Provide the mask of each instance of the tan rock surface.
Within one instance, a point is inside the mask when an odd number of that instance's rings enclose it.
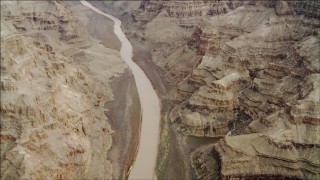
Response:
[[[319,79],[319,17],[319,9],[320,5],[318,1],[186,1],[145,1],[141,2],[140,8],[128,12],[134,20],[127,20],[126,27],[131,38],[158,44],[151,50],[153,59],[170,85],[169,93],[162,97],[168,106],[163,114],[164,125],[160,147],[158,177],[163,178],[203,178],[207,179],[218,178],[230,179],[235,178],[264,178],[271,179],[284,178],[319,179],[319,92],[317,83]],[[226,136],[217,143],[206,146],[192,152],[189,151],[192,144],[185,143],[191,138],[187,135],[204,137]],[[233,73],[238,73],[237,81],[229,81],[232,86],[225,88],[219,85]],[[127,5],[122,4],[121,6],[111,5],[112,8],[121,9]],[[160,25],[160,20],[170,27]],[[211,168],[213,164],[218,166],[220,160],[220,167]],[[126,17],[118,13],[119,18]],[[138,33],[129,33],[139,29]],[[184,161],[191,157],[191,162]],[[163,29],[168,35],[164,37]],[[196,171],[188,171],[193,167]]]
[[[89,35],[84,27],[87,22],[85,16],[78,16],[78,18],[68,10],[63,2],[47,1],[1,1],[1,175],[2,179],[18,178],[25,179],[68,179],[87,178],[108,179],[112,177],[112,167],[107,158],[108,151],[112,144],[111,136],[113,132],[104,113],[104,102],[113,101],[113,95],[109,84],[112,78],[124,72],[127,66],[120,60],[119,53],[111,49],[107,49]]]

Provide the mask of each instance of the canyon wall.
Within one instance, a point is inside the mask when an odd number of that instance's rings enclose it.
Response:
[[[131,74],[126,65],[121,59],[118,51],[103,46],[101,42],[95,39],[88,33],[86,26],[89,21],[88,17],[92,12],[83,6],[77,5],[78,11],[72,10],[66,6],[66,2],[56,1],[1,1],[1,179],[76,179],[80,178],[91,179],[113,179],[113,169],[108,152],[112,145],[112,138],[114,131],[109,124],[110,120],[105,114],[105,103],[112,105],[115,99],[111,87],[111,82],[116,78],[125,74]],[[132,87],[136,88],[134,82]],[[129,96],[129,92],[124,92]]]
[[[306,1],[153,1],[143,0],[138,8],[127,10],[131,3],[108,3],[105,10],[117,9],[114,13],[124,20],[128,35],[132,41],[140,41],[151,54],[151,58],[160,70],[168,86],[166,94],[162,96],[164,106],[163,115],[163,126],[156,172],[159,178],[196,178],[213,179],[264,178],[273,179],[282,178],[319,179],[320,168],[319,152],[320,92],[319,88],[320,72],[320,34],[320,3],[314,0]],[[202,137],[202,147],[195,145],[193,137]],[[210,142],[215,138],[221,138],[215,143]]]

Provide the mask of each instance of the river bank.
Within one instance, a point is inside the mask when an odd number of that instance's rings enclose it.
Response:
[[[140,134],[139,150],[135,161],[132,167],[129,177],[131,179],[150,179],[154,178],[154,171],[158,149],[160,112],[160,102],[158,96],[153,87],[151,82],[143,71],[138,65],[133,62],[132,58],[133,52],[132,54],[133,48],[130,42],[126,37],[126,36],[121,29],[121,21],[113,16],[104,12],[85,1],[81,1],[82,4],[88,7],[97,13],[102,15],[114,21],[114,32],[121,42],[122,46],[120,52],[122,60],[129,66],[134,76],[135,82],[136,82],[140,100],[142,107],[142,122]]]
[[[139,143],[139,139],[141,120],[141,107],[138,94],[133,76],[129,70],[122,75],[112,81],[111,85],[114,96],[115,101],[111,103],[106,103],[105,108],[110,110],[104,113],[111,119],[110,124],[114,132],[112,137],[114,142],[109,152],[109,157],[113,166],[113,178],[120,179],[127,178],[127,174],[131,165],[134,161],[136,155],[136,151]]]
[[[316,179],[320,174],[315,169],[319,162],[314,161],[314,153],[318,150],[311,150],[308,145],[317,146],[315,131],[318,119],[314,115],[318,112],[317,106],[320,100],[313,95],[320,87],[313,82],[319,79],[319,64],[314,64],[319,48],[319,17],[313,10],[319,3],[307,7],[308,2],[302,2],[298,5],[289,1],[273,2],[232,3],[228,4],[212,1],[140,1],[139,7],[129,1],[123,2],[104,2],[123,20],[127,36],[146,46],[146,48],[166,79],[172,87],[162,98],[163,105],[160,148],[158,156],[157,179],[195,179],[266,178],[272,179],[283,178]],[[289,168],[293,161],[297,168],[293,170]],[[229,136],[230,129],[238,132]],[[313,162],[299,166],[304,161]],[[295,142],[303,144],[303,148]],[[303,87],[314,87],[308,89]]]
[[[126,178],[129,169],[135,158],[137,149],[139,142],[139,138],[141,122],[141,107],[136,85],[131,71],[128,68],[125,72],[116,77],[111,80],[110,85],[112,90],[114,101],[105,103],[104,107],[108,111],[105,111],[105,115],[109,118],[109,122],[113,131],[112,138],[112,144],[108,154],[108,158],[111,162],[113,172],[112,177],[115,179],[122,179]],[[101,41],[101,44],[108,48],[110,48],[119,51],[121,47],[121,43],[113,31],[114,22],[100,14],[93,12],[85,16],[89,19],[86,28],[91,36]],[[76,6],[83,6],[80,2],[74,1],[68,1],[67,3],[69,7]]]
[[[162,108],[161,112],[160,131],[161,131],[160,135],[159,152],[157,155],[157,165],[155,169],[158,179],[175,178],[195,178],[196,176],[189,160],[194,149],[200,146],[209,144],[218,140],[214,138],[202,139],[189,136],[185,137],[179,132],[175,128],[171,127],[170,119],[167,117],[171,110],[177,103],[166,99],[166,96],[173,87],[169,85],[163,73],[155,63],[152,57],[152,51],[162,46],[162,43],[154,43],[149,40],[142,40],[131,34],[136,33],[143,33],[135,31],[132,27],[128,27],[128,20],[120,16],[119,12],[117,13],[110,9],[102,2],[98,1],[94,1],[90,3],[96,7],[107,13],[113,14],[114,15],[123,21],[123,27],[133,47],[133,59],[147,75],[161,100]]]
[[[165,96],[168,91],[171,87],[169,85],[165,80],[165,78],[163,74],[159,68],[155,63],[152,58],[152,54],[151,52],[156,48],[160,46],[161,46],[161,44],[153,43],[149,41],[142,41],[138,39],[133,36],[128,36],[128,38],[132,44],[133,50],[133,61],[138,64],[145,73],[150,80],[153,86],[160,98],[163,96]],[[129,21],[122,16],[121,17],[121,12],[117,12],[111,9],[104,3],[100,1],[90,1],[91,4],[95,7],[106,13],[110,14],[116,17],[122,21],[124,23],[120,26],[122,26],[125,33],[125,34],[129,35],[130,29],[126,24]]]

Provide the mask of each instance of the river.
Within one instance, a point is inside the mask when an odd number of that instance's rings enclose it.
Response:
[[[154,172],[158,150],[158,145],[160,129],[160,102],[158,97],[150,81],[142,70],[137,64],[133,62],[132,57],[133,53],[132,46],[130,42],[126,37],[121,28],[121,21],[115,17],[109,14],[105,13],[100,10],[96,8],[86,1],[80,1],[83,5],[91,9],[97,13],[102,15],[110,19],[114,22],[114,32],[122,44],[120,52],[122,60],[127,63],[133,73],[137,88],[141,104],[142,114],[142,121],[140,133],[140,138],[139,147],[136,159],[132,167],[130,172],[129,179],[154,179]]]

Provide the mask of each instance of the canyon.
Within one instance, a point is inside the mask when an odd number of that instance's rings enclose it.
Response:
[[[154,171],[154,179],[320,179],[320,2],[315,0],[295,1],[283,0],[257,1],[253,0],[225,1],[206,0],[192,1],[142,1],[89,1],[96,12],[76,1],[1,1],[1,179],[41,179],[49,177],[53,179],[126,179],[131,177],[130,168],[137,165],[148,172]],[[143,97],[149,97],[149,93],[143,93],[141,81],[150,81],[148,88],[154,88],[152,97],[159,97],[160,102],[149,106],[150,110],[146,110]],[[153,110],[160,105],[160,124],[153,120],[147,128],[142,123],[159,116]],[[160,140],[148,140],[147,130]],[[155,148],[155,153],[148,154],[148,143]],[[143,77],[136,74],[133,65]],[[145,165],[152,161],[155,165]],[[140,164],[141,154],[144,161]]]
[[[101,31],[108,32],[110,27],[92,27],[93,20],[100,18],[100,22],[112,26],[112,22],[100,17],[78,2],[67,3],[54,1],[1,1],[1,179],[76,179],[80,178],[91,179],[112,179],[115,175],[126,177],[124,169],[129,168],[134,159],[139,140],[140,104],[133,75],[127,65],[122,61],[118,50],[120,43],[113,33],[101,41],[93,36],[101,36]],[[126,133],[119,133],[119,128]],[[121,106],[118,110],[115,106]]]
[[[91,9],[97,13],[102,15],[110,19],[114,22],[114,32],[117,36],[121,42],[122,46],[120,51],[122,60],[126,62],[132,71],[135,81],[136,82],[142,108],[141,120],[142,122],[140,130],[140,138],[138,151],[136,159],[130,172],[129,179],[153,179],[154,175],[154,171],[157,154],[159,131],[160,109],[160,104],[158,96],[153,88],[151,83],[143,71],[132,60],[132,46],[129,41],[125,36],[121,29],[121,21],[118,19],[110,15],[105,13],[91,5],[88,1],[81,1],[82,4]]]
[[[147,63],[137,56],[133,59],[143,68],[157,90],[162,102],[161,133],[156,171],[157,179],[234,179],[249,178],[274,179],[284,178],[297,179],[319,179],[320,167],[319,152],[319,124],[320,120],[319,103],[320,98],[319,87],[320,54],[319,45],[319,9],[320,5],[318,1],[154,1],[143,0],[138,7],[132,2],[96,2],[92,4],[116,16],[123,21],[126,33],[133,45],[134,51],[141,53],[139,47],[145,47],[146,51],[145,56],[153,60]],[[160,82],[156,77],[162,77]]]

